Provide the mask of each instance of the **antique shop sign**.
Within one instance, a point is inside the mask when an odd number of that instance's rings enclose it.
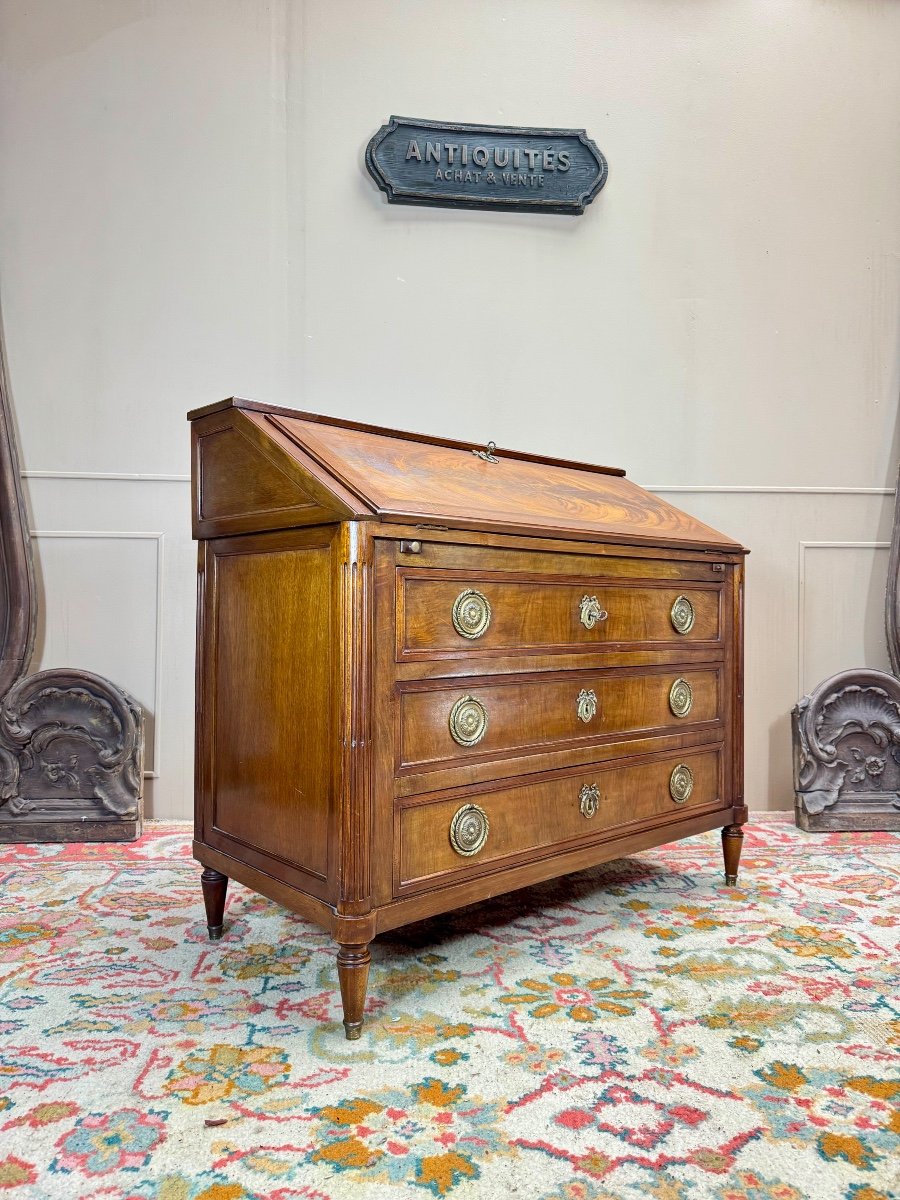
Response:
[[[583,130],[529,128],[447,123],[393,117],[374,134],[366,150],[366,166],[390,202],[456,207],[488,208],[580,214],[602,188],[608,174],[607,160]]]

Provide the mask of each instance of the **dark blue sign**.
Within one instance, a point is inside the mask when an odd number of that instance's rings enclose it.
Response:
[[[606,182],[608,170],[606,159],[584,130],[528,128],[448,123],[393,117],[371,138],[366,151],[366,167],[392,203],[581,214]]]

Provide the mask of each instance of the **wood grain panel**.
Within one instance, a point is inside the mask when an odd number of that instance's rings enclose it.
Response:
[[[237,409],[204,417],[192,426],[192,511],[194,536],[207,538],[314,525],[337,520],[351,512],[336,488],[326,487],[305,465],[299,452],[288,453],[260,431],[254,422]]]
[[[299,534],[291,535],[294,544],[277,547],[263,537],[212,542],[214,602],[208,615],[212,645],[206,694],[212,708],[210,841],[228,851],[238,842],[324,880],[327,874],[330,821],[333,801],[332,764],[334,741],[332,673],[333,638],[332,549],[319,533],[319,545],[298,544]]]
[[[398,526],[396,537],[386,538],[382,530],[376,534],[383,551],[393,550],[396,566],[439,569],[443,571],[481,572],[514,571],[522,575],[570,577],[574,580],[586,578],[621,578],[637,582],[642,579],[712,581],[722,574],[722,564],[744,557],[725,553],[713,555],[695,550],[660,549],[650,545],[638,546],[576,542],[547,538],[502,536],[485,532],[465,534],[432,526]],[[414,557],[409,551],[408,542],[416,540],[417,548]]]
[[[686,646],[700,642],[718,641],[721,637],[719,604],[720,588],[668,582],[653,586],[648,582],[636,585],[587,577],[579,582],[532,581],[511,579],[500,575],[475,574],[446,581],[435,573],[403,573],[398,590],[399,609],[397,619],[398,657],[435,651],[482,654],[515,648],[519,652],[541,649],[568,650],[575,649],[598,650],[610,644],[645,643]],[[485,633],[473,641],[457,633],[452,620],[453,605],[460,593],[469,587],[484,594],[491,608],[491,622]],[[669,614],[678,595],[688,596],[696,614],[692,630],[683,635],[675,631]],[[580,621],[580,604],[584,595],[594,596],[608,616],[589,629]]]
[[[442,799],[418,800],[399,810],[399,887],[442,884],[447,876],[462,871],[478,871],[515,855],[559,848],[574,839],[589,839],[607,830],[662,814],[679,814],[690,809],[722,804],[720,752],[711,749],[632,765],[621,761],[534,783],[519,783],[505,788]],[[472,858],[461,857],[450,844],[449,829],[454,815],[466,802],[477,804],[487,814],[490,830],[485,848]],[[669,793],[669,779],[674,766],[683,761],[694,775],[693,791],[685,804],[675,804]],[[601,789],[597,815],[588,819],[580,812],[580,790],[594,783]]]
[[[654,731],[646,734],[635,734],[546,748],[535,747],[508,754],[476,757],[428,766],[398,770],[394,790],[396,797],[409,797],[439,790],[463,788],[558,770],[573,770],[600,762],[629,757],[639,758],[672,750],[687,750],[720,742],[727,734],[728,722],[717,720],[698,726],[672,728],[667,732]]]
[[[570,672],[563,676],[536,676],[511,682],[495,679],[442,680],[420,687],[401,690],[399,768],[417,770],[485,757],[577,746],[626,733],[660,732],[715,721],[720,714],[718,670],[669,670],[627,675],[600,671]],[[450,716],[455,702],[471,697],[483,707],[488,720],[483,738],[473,746],[459,745],[450,732]],[[683,717],[675,716],[668,701],[671,687],[678,678],[688,681],[693,695],[690,713]],[[584,721],[577,712],[580,693],[592,693],[596,700],[596,714]]]
[[[293,481],[268,462],[247,440],[232,427],[226,427],[198,437],[200,519],[212,519],[243,514],[259,515],[289,508],[315,507],[313,500]]]
[[[355,428],[345,422],[280,415],[270,409],[270,422],[307,450],[337,478],[375,508],[381,520],[438,520],[442,523],[478,529],[551,531],[555,536],[640,540],[649,539],[662,545],[716,546],[735,551],[738,544],[609,470],[551,460],[538,460],[510,451],[498,451],[499,462],[486,462],[469,448],[376,428]]]

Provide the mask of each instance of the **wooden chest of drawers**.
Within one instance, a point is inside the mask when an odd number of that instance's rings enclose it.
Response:
[[[199,552],[195,856],[200,860],[210,937],[220,937],[229,876],[324,925],[334,936],[347,1037],[361,1031],[371,941],[380,931],[634,851],[721,826],[727,883],[735,883],[745,811],[742,789],[742,547],[625,480],[623,472],[427,438],[232,399],[193,413],[193,517]]]

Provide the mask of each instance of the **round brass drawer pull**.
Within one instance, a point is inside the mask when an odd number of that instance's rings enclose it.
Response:
[[[597,713],[598,705],[596,693],[591,689],[582,689],[579,693],[576,700],[576,708],[578,719],[585,723],[590,722]]]
[[[489,834],[489,822],[486,812],[480,807],[473,804],[467,804],[458,809],[451,820],[449,834],[451,844],[455,852],[462,856],[467,857],[477,854],[485,845]]]
[[[677,678],[670,688],[668,700],[671,712],[675,717],[682,718],[688,715],[692,709],[693,699],[693,694],[691,686],[685,678]]]
[[[480,592],[474,589],[465,589],[455,600],[452,610],[452,622],[455,629],[460,635],[468,639],[476,639],[482,636],[489,627],[492,615],[490,605],[486,597]]]
[[[677,804],[685,803],[693,791],[694,781],[693,773],[686,764],[678,764],[671,773],[669,781],[669,790],[672,800]]]
[[[581,815],[588,819],[595,816],[599,805],[600,797],[600,792],[599,787],[595,784],[586,784],[581,788],[579,796],[579,804]]]
[[[602,609],[597,597],[585,595],[581,599],[579,607],[579,618],[584,627],[590,630],[599,622],[605,621],[608,617],[608,612]]]
[[[670,612],[671,623],[676,632],[682,635],[689,633],[693,627],[695,619],[695,612],[691,602],[685,595],[679,595],[673,603]]]
[[[449,719],[449,729],[452,737],[460,746],[471,747],[480,742],[486,733],[488,721],[487,712],[483,704],[472,696],[468,695],[457,700],[451,708]]]

